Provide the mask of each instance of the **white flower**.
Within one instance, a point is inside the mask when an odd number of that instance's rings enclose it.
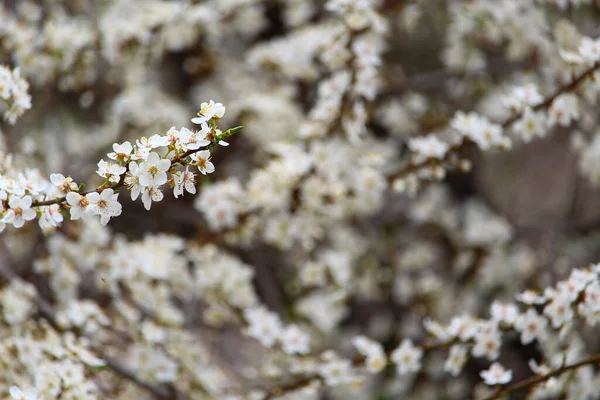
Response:
[[[156,134],[150,137],[149,141],[152,147],[153,148],[166,147],[173,143],[175,143],[177,139],[175,135],[176,130],[169,130],[166,135],[160,135]]]
[[[93,192],[86,195],[86,199],[90,202],[86,208],[87,212],[93,215],[98,215],[101,217],[100,221],[103,226],[107,224],[111,217],[119,216],[122,210],[122,206],[118,201],[118,194],[114,194],[113,189],[107,188],[102,191],[102,193]]]
[[[562,59],[568,63],[577,64],[581,64],[586,63],[586,61],[581,55],[579,52],[574,52],[562,49],[561,50],[560,48],[559,53]]]
[[[283,351],[287,354],[305,354],[309,353],[310,349],[309,345],[310,343],[310,336],[305,332],[295,325],[290,325],[282,333],[280,338],[282,346]]]
[[[163,343],[167,335],[167,331],[158,325],[151,321],[144,321],[141,326],[140,330],[145,340],[152,343]]]
[[[538,89],[535,85],[531,84],[513,88],[512,95],[517,101],[524,105],[535,106],[544,101],[543,96],[539,93]]]
[[[502,128],[500,125],[492,123],[486,118],[473,112],[466,113],[458,111],[454,116],[450,122],[450,126],[464,136],[476,143],[480,149],[487,150],[493,147],[506,147],[510,146],[510,139],[504,136]]]
[[[560,296],[560,295],[553,298],[552,302],[551,302],[544,307],[543,313],[549,317],[552,323],[553,328],[558,328],[562,325],[572,320],[574,316],[574,312],[571,306],[571,301],[565,296]]]
[[[90,194],[83,196],[76,192],[69,192],[66,196],[66,200],[70,207],[71,220],[77,220],[81,218],[86,219],[91,215],[86,211],[88,205],[90,204],[90,200],[87,198]]]
[[[365,364],[367,371],[371,373],[376,373],[382,370],[386,366],[387,358],[383,349],[380,343],[371,340],[363,336],[358,336],[353,338],[352,342],[359,352],[366,357]]]
[[[381,63],[381,59],[379,55],[379,50],[376,42],[371,40],[362,39],[361,41],[360,39],[353,42],[352,47],[353,52],[356,56],[356,62],[358,66],[362,68],[370,66],[377,66]]]
[[[129,158],[133,150],[133,146],[129,141],[125,141],[125,142],[121,144],[115,143],[112,145],[114,152],[108,153],[107,156],[111,159],[119,161],[127,161]]]
[[[211,99],[209,103],[205,102],[201,103],[200,111],[197,113],[198,117],[192,119],[191,121],[196,124],[201,124],[214,118],[218,119],[222,118],[225,112],[225,107],[220,103],[216,103]]]
[[[505,384],[511,381],[512,377],[512,370],[507,370],[499,363],[496,362],[491,365],[489,369],[481,372],[480,375],[484,380],[487,385],[492,385]]]
[[[134,202],[137,199],[143,188],[139,182],[139,178],[143,171],[142,170],[137,162],[129,162],[129,171],[124,180],[124,181],[128,188],[131,192],[131,198]]]
[[[18,185],[30,194],[35,196],[40,194],[41,192],[45,190],[46,185],[40,179],[40,177],[31,170],[25,172],[25,174],[19,172],[18,181]]]
[[[110,183],[117,183],[120,181],[120,177],[126,170],[126,168],[119,165],[115,163],[109,162],[103,161],[105,160],[101,160],[97,163],[98,167],[97,174],[104,178],[108,178]]]
[[[586,288],[584,294],[584,301],[578,304],[578,312],[586,319],[586,323],[591,326],[595,326],[600,320],[600,284],[597,280],[596,282],[590,283]]]
[[[146,187],[153,186],[158,187],[167,182],[167,175],[166,173],[170,167],[171,161],[167,159],[162,159],[156,152],[152,152],[140,166],[141,170],[142,170],[139,176],[139,184]]]
[[[544,137],[547,133],[547,120],[546,115],[542,112],[534,112],[532,108],[527,107],[524,112],[522,117],[517,121],[515,122],[514,127],[515,132],[520,135],[525,142],[529,142],[536,137]]]
[[[600,60],[600,39],[592,39],[588,37],[583,37],[578,48],[579,53],[585,61],[592,62],[592,63]]]
[[[17,180],[8,178],[3,178],[5,179],[0,179],[0,186],[3,190],[4,191],[15,195],[21,197],[25,194],[25,190],[23,186]]]
[[[37,390],[34,388],[29,388],[23,391],[19,388],[15,386],[10,386],[9,392],[12,398],[16,400],[40,400],[42,399],[39,395]]]
[[[130,161],[137,160],[145,160],[148,156],[152,149],[152,147],[151,146],[143,147],[136,146],[135,148],[134,146],[134,151],[130,156]],[[138,142],[139,144],[139,139]]]
[[[445,157],[450,147],[448,143],[441,141],[436,135],[429,135],[421,137],[417,137],[409,139],[408,144],[409,149],[413,152],[414,162],[420,163],[430,159],[434,159],[443,160]]]
[[[448,334],[453,337],[458,337],[462,341],[466,341],[473,338],[477,333],[478,326],[476,322],[473,317],[467,314],[462,314],[464,315],[452,317],[450,324],[447,329]]]
[[[36,294],[35,287],[30,283],[17,279],[13,279],[0,293],[0,299],[3,305],[2,310],[2,314],[4,321],[10,325],[20,324],[26,321],[29,317],[35,306],[33,300]]]
[[[150,210],[152,201],[157,202],[161,201],[163,198],[163,194],[160,189],[153,186],[149,186],[144,188],[142,195],[142,201],[146,210]]]
[[[424,327],[426,331],[437,339],[441,341],[448,341],[451,337],[447,331],[442,324],[430,318],[425,318],[423,322]]]
[[[530,343],[537,338],[543,338],[545,335],[545,330],[548,321],[544,317],[539,315],[533,308],[529,308],[525,314],[521,314],[516,320],[514,326],[517,331],[521,332],[521,341],[523,345]]]
[[[548,122],[550,126],[557,124],[561,126],[566,127],[570,125],[571,121],[579,119],[580,113],[579,115],[578,98],[573,94],[567,93],[559,96],[553,101],[551,106],[549,109],[549,115]]]
[[[206,123],[203,123],[200,131],[194,132],[184,127],[177,134],[179,142],[184,150],[196,150],[202,147],[209,145],[211,141],[206,139],[207,135],[211,130]]]
[[[555,289],[550,296],[550,292],[544,293],[549,300],[555,297],[563,297],[570,302],[574,302],[579,296],[580,292],[584,290],[589,281],[584,274],[574,272],[570,276],[566,281],[562,281],[558,282],[556,290]]]
[[[168,146],[179,143],[180,144],[179,132],[173,125],[167,132],[164,136],[155,135],[149,139],[152,141],[157,140],[154,136],[158,136],[161,146],[158,147],[167,146]]]
[[[25,221],[33,220],[37,215],[35,211],[31,208],[32,202],[31,196],[26,196],[21,198],[12,194],[9,201],[9,209],[5,213],[2,222],[9,224],[13,224],[14,227],[19,228],[23,226]]]
[[[273,313],[262,307],[257,307],[244,310],[244,316],[249,326],[246,331],[249,336],[254,338],[260,342],[264,347],[272,347],[280,336],[282,331],[281,322],[277,314]]]
[[[467,347],[463,345],[453,345],[450,349],[449,355],[444,364],[444,371],[448,372],[453,376],[458,376],[462,370],[467,360]]]
[[[398,373],[403,374],[418,372],[421,367],[421,359],[423,354],[423,350],[413,345],[411,339],[404,339],[399,347],[394,350],[389,358],[396,364]]]
[[[491,306],[490,311],[491,316],[494,321],[501,322],[511,325],[515,322],[516,319],[519,314],[518,309],[514,304],[504,304],[497,301],[494,301]]]
[[[165,147],[170,144],[170,140],[169,136],[163,136],[156,134],[149,138],[145,137],[139,138],[141,139],[136,140],[136,144],[139,149],[145,149],[144,153],[148,154],[149,150],[160,147]],[[174,130],[174,127],[170,128]],[[146,157],[141,158],[145,159]]]
[[[202,174],[206,175],[207,173],[211,173],[215,171],[215,168],[212,162],[210,162],[210,158],[211,154],[209,150],[203,150],[198,152],[191,155],[191,158],[194,165],[197,165],[198,169]]]
[[[21,77],[19,68],[16,68],[12,71],[6,67],[0,65],[0,100],[7,105],[6,109],[4,111],[4,117],[10,124],[14,124],[16,122],[17,118],[24,114],[25,111],[31,108],[31,97],[28,92],[29,84],[26,80]]]
[[[77,185],[70,176],[66,177],[61,174],[54,173],[50,175],[50,180],[52,184],[56,186],[64,192],[67,192],[77,190],[78,186]]]
[[[63,217],[60,213],[60,207],[58,204],[54,204],[47,207],[43,207],[41,210],[41,215],[39,220],[39,224],[43,231],[50,231],[60,223],[63,221]]]
[[[528,361],[528,365],[532,371],[533,372],[537,375],[546,375],[552,372],[552,369],[547,365],[543,363],[542,364],[538,364],[533,358]]]
[[[520,293],[515,296],[517,300],[523,303],[528,305],[541,304],[545,303],[547,300],[545,296],[540,295],[536,292],[532,290],[527,290],[521,293]]]
[[[319,366],[318,372],[324,379],[327,386],[333,387],[348,383],[353,379],[350,361],[345,359],[332,359]]]
[[[174,186],[173,188],[174,192],[174,197],[177,198],[179,196],[184,194],[184,187],[187,192],[192,194],[196,194],[195,179],[195,174],[189,171],[187,165],[185,171],[179,171],[173,174]]]
[[[498,358],[501,344],[501,337],[496,325],[492,321],[491,325],[487,323],[480,327],[479,332],[474,336],[475,344],[472,349],[471,352],[474,357],[480,357],[484,356],[489,360],[493,360]]]

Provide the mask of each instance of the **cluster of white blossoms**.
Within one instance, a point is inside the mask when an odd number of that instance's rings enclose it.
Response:
[[[292,82],[299,77],[297,71],[288,69],[287,58],[281,56],[279,41],[286,41],[287,52],[293,49],[292,57],[314,60],[320,68],[310,73],[300,74],[307,82],[315,81],[316,92],[307,117],[299,121],[300,126],[294,128],[307,146],[297,146],[297,135],[266,142],[267,151],[272,155],[262,168],[251,171],[244,186],[234,178],[210,187],[199,195],[196,204],[214,230],[226,231],[233,242],[244,242],[262,237],[270,244],[287,250],[297,244],[309,249],[327,235],[327,226],[332,220],[341,221],[351,215],[370,213],[382,203],[387,181],[382,166],[394,156],[394,150],[366,136],[365,123],[368,116],[367,108],[377,95],[381,54],[385,48],[386,23],[371,1],[327,2],[326,10],[332,13],[334,21],[322,27],[324,42],[306,41],[306,31],[292,32],[289,39],[275,39],[267,49],[259,45],[253,50],[250,62],[253,67],[257,64],[266,69],[275,66]],[[355,170],[347,169],[348,159],[355,160]],[[300,48],[288,42],[307,42]],[[254,107],[249,113],[262,113]],[[262,125],[256,134],[263,135]]]
[[[15,124],[17,119],[25,113],[25,111],[31,108],[31,97],[29,93],[29,82],[23,78],[18,68],[12,70],[5,66],[0,65],[0,98],[5,103],[0,110],[3,110],[3,118],[11,124]]]
[[[24,0],[0,4],[0,111],[0,397],[21,400],[81,399],[314,400],[321,398],[490,400],[507,398],[587,400],[600,399],[600,351],[596,332],[600,319],[599,212],[594,205],[600,183],[600,115],[597,110],[600,88],[600,47],[594,2],[587,0],[448,0],[443,2],[367,0],[205,0],[79,0],[47,1]],[[216,152],[244,125],[243,133],[227,151]],[[192,105],[201,105],[189,127]]]
[[[71,177],[60,174],[51,174],[49,182],[40,176],[37,171],[31,169],[27,176],[21,173],[15,178],[10,175],[0,174],[0,198],[2,202],[0,209],[0,229],[4,229],[7,223],[17,228],[21,228],[25,222],[39,218],[39,225],[45,230],[50,230],[58,226],[63,220],[62,210],[68,209],[71,220],[85,219],[94,216],[99,216],[102,225],[106,225],[110,219],[121,214],[122,206],[118,199],[118,190],[125,185],[131,192],[131,199],[136,200],[140,195],[145,208],[150,211],[152,202],[161,201],[164,196],[161,187],[168,183],[173,189],[174,197],[182,196],[185,191],[194,194],[196,190],[196,174],[188,168],[197,167],[198,171],[205,175],[215,171],[214,164],[210,161],[212,148],[218,144],[225,146],[229,144],[223,140],[242,129],[238,127],[224,132],[217,128],[217,121],[225,114],[225,106],[212,100],[208,103],[203,103],[197,117],[191,120],[202,128],[194,131],[184,127],[179,130],[173,127],[164,135],[157,134],[148,138],[142,137],[133,146],[129,141],[113,144],[113,152],[106,154],[111,161],[99,160],[97,174],[106,180],[96,190],[85,193],[81,192],[81,188]],[[186,170],[175,170],[177,166],[184,166]]]
[[[470,142],[475,143],[480,150],[487,151],[495,149],[506,150],[513,147],[513,139],[508,135],[511,133],[522,142],[528,143],[537,138],[544,138],[556,127],[568,128],[580,120],[583,106],[579,97],[570,91],[584,90],[585,100],[594,103],[592,97],[597,95],[600,89],[596,82],[600,65],[600,40],[582,37],[576,52],[558,51],[561,62],[576,66],[571,76],[565,85],[553,90],[545,98],[534,84],[515,86],[502,97],[503,113],[504,119],[494,124],[487,116],[474,112],[457,111],[449,122],[450,132],[443,132],[439,135],[433,134],[408,139],[408,146],[411,151],[411,163],[408,167],[402,168],[392,174],[393,185],[398,191],[414,193],[419,186],[419,179],[430,179],[439,180],[445,177],[445,168],[470,169],[470,162],[459,157],[459,151]],[[582,172],[595,181],[595,169],[590,173],[589,161],[584,161],[585,151],[582,160]],[[451,133],[459,133],[459,138],[454,137]]]

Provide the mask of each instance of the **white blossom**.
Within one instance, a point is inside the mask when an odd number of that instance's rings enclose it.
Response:
[[[371,373],[378,373],[386,366],[387,360],[383,347],[378,343],[363,336],[358,336],[353,338],[352,342],[359,352],[366,357],[365,364],[367,371]]]
[[[9,209],[6,210],[2,219],[3,223],[12,224],[16,228],[20,228],[24,225],[25,221],[33,220],[36,216],[35,210],[31,208],[32,204],[32,200],[31,196],[26,196],[21,198],[15,195],[11,195],[8,203]]]
[[[501,364],[496,362],[491,365],[489,369],[481,372],[480,375],[484,380],[487,385],[506,384],[512,380],[512,370],[506,370]]]
[[[395,365],[396,363],[398,373],[402,375],[417,372],[421,369],[421,359],[423,355],[423,350],[413,345],[411,340],[405,338],[400,345],[391,353],[390,358]]]
[[[161,158],[156,152],[151,152],[146,159],[146,160],[139,165],[141,171],[138,178],[139,185],[146,187],[155,186],[153,187],[158,187],[167,182],[167,171],[171,164],[170,160]]]
[[[449,354],[444,364],[444,370],[454,376],[458,376],[461,372],[468,358],[468,350],[466,346],[462,345],[453,345],[450,349]]]
[[[529,308],[525,314],[521,314],[516,320],[514,326],[517,331],[521,332],[521,336],[520,336],[522,344],[527,344],[532,342],[533,340],[543,338],[545,337],[545,330],[547,325],[547,321],[544,317],[539,315],[533,308]]]
[[[190,156],[194,165],[197,165],[199,171],[204,175],[209,174],[215,171],[214,164],[210,161],[211,157],[211,154],[209,150],[203,150],[195,153]]]
[[[194,194],[196,193],[195,180],[195,174],[189,171],[187,165],[185,171],[179,171],[173,174],[174,184],[173,191],[174,189],[174,197],[176,198],[179,196],[184,194],[184,189],[189,193]]]
[[[111,217],[119,216],[122,210],[122,206],[118,201],[118,194],[114,193],[113,189],[107,188],[100,193],[94,192],[86,195],[86,198],[89,203],[86,208],[86,212],[87,212],[93,215],[99,215],[102,225],[106,225]]]
[[[275,314],[263,308],[250,308],[245,310],[244,315],[248,323],[248,327],[247,334],[257,340],[263,345],[267,347],[272,347],[275,343],[282,333],[282,326],[279,317]]]
[[[209,103],[205,102],[201,104],[200,110],[198,113],[198,117],[192,119],[191,121],[196,124],[201,124],[214,118],[219,119],[223,117],[225,112],[225,107],[220,103],[216,103],[211,99]]]
[[[309,353],[310,349],[310,336],[296,325],[290,325],[285,328],[281,334],[280,338],[282,346],[283,351],[288,354],[305,354]]]

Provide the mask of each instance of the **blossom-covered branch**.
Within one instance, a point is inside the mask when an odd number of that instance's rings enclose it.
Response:
[[[578,362],[563,366],[545,374],[541,375],[536,375],[516,383],[504,387],[500,387],[495,393],[485,399],[486,400],[493,400],[501,398],[513,392],[531,387],[538,384],[543,383],[555,377],[557,377],[567,372],[587,365],[591,365],[600,363],[600,355],[596,354]]]
[[[196,131],[184,128],[178,130],[173,127],[164,135],[155,135],[149,138],[143,137],[133,145],[129,142],[113,144],[113,151],[107,155],[112,161],[101,160],[98,164],[97,174],[104,178],[105,182],[93,191],[80,192],[81,187],[69,177],[53,173],[50,178],[51,183],[40,181],[19,182],[15,180],[4,180],[5,184],[0,187],[0,200],[2,204],[0,208],[0,230],[8,223],[19,229],[27,221],[39,218],[41,227],[47,229],[55,227],[63,220],[61,209],[69,209],[72,220],[99,215],[102,223],[107,224],[110,218],[121,214],[121,205],[118,201],[118,190],[125,186],[130,190],[132,200],[136,200],[140,195],[146,209],[150,210],[152,201],[160,201],[163,197],[161,186],[167,183],[173,188],[175,198],[185,192],[195,193],[195,174],[188,170],[190,166],[197,167],[201,174],[213,173],[215,169],[211,161],[211,152],[216,145],[228,146],[225,139],[240,131],[241,127],[232,128],[223,132],[217,128],[217,121],[224,115],[225,107],[220,103],[214,103],[211,99],[210,103],[203,103],[201,110],[192,122],[201,125],[201,129]],[[184,172],[175,170],[178,165],[185,166]],[[63,196],[48,199],[57,193],[67,193]],[[32,208],[41,208],[37,212]]]
[[[503,132],[515,124],[515,131],[526,141],[530,141],[533,137],[546,135],[547,130],[557,124],[565,126],[579,117],[575,98],[568,94],[577,89],[582,82],[591,78],[600,69],[600,62],[597,54],[586,50],[585,43],[580,46],[581,63],[592,64],[575,75],[569,83],[561,86],[546,98],[542,98],[535,87],[529,86],[515,89],[513,93],[506,98],[505,102],[512,114],[499,124],[489,121],[486,117],[471,113],[466,114],[460,111],[456,113],[450,122],[450,127],[459,134],[459,139],[449,143],[443,141],[433,134],[408,140],[408,146],[412,152],[410,162],[405,166],[389,174],[387,179],[393,186],[401,191],[418,184],[418,176],[439,179],[445,177],[445,168],[450,167],[469,170],[470,162],[460,159],[460,153],[468,147],[475,146],[485,151],[494,148],[511,148],[511,139]],[[539,112],[550,109],[549,117]]]

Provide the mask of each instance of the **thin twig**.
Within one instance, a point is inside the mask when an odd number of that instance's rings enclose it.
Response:
[[[556,98],[562,94],[575,90],[582,81],[591,76],[594,72],[600,68],[600,62],[596,62],[578,75],[568,84],[559,88],[541,103],[531,107],[535,111],[539,111],[548,108]],[[388,175],[388,181],[391,182],[407,174],[432,164],[440,161],[433,159],[428,159],[418,163],[410,162],[407,165]],[[441,162],[449,161],[453,157],[460,151],[470,146],[474,143],[466,138],[462,142],[450,147],[445,157]],[[503,121],[501,125],[504,129],[508,128],[523,116],[523,110],[515,113]]]
[[[539,383],[544,382],[552,378],[560,375],[570,370],[576,369],[583,366],[600,362],[600,354],[596,354],[588,358],[573,364],[563,366],[545,375],[537,375],[508,386],[499,389],[493,394],[484,400],[494,400],[515,391],[532,386]]]
[[[192,150],[188,150],[170,159],[171,163],[171,167],[179,164],[183,164],[184,159],[193,154],[207,149],[212,150],[219,142],[219,141],[232,135],[238,132],[243,127],[235,127],[223,132],[217,137],[213,132],[209,133],[211,139],[211,143],[198,149]],[[126,165],[126,169],[124,173],[120,175],[119,182],[111,185],[103,184],[97,187],[96,189],[80,193],[80,195],[84,196],[91,193],[100,193],[105,189],[117,189],[125,185],[125,181],[124,179],[129,170],[129,165]],[[55,204],[60,204],[66,202],[66,195],[55,199],[40,201],[35,201],[32,203],[32,207],[48,206]]]
[[[312,376],[307,376],[295,381],[288,384],[279,386],[271,389],[264,399],[264,400],[268,400],[276,398],[282,396],[287,393],[293,392],[304,388],[308,386],[314,382],[322,379],[317,375],[310,375]]]

